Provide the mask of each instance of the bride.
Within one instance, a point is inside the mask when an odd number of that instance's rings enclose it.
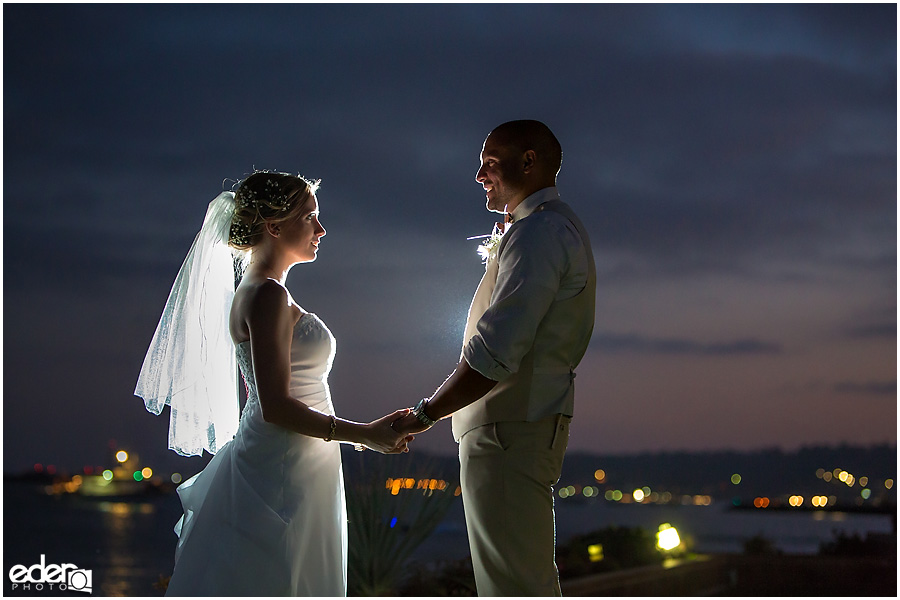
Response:
[[[202,228],[178,275],[146,357],[135,392],[155,414],[170,404],[169,447],[183,455],[202,454],[203,448],[215,455],[205,469],[177,488],[185,513],[177,525],[176,566],[166,595],[189,596],[337,596],[346,595],[347,559],[347,522],[340,451],[334,440],[385,453],[406,452],[412,437],[396,433],[390,423],[408,413],[407,408],[367,424],[335,417],[327,378],[336,351],[334,338],[321,319],[297,305],[284,283],[292,265],[315,260],[325,230],[320,223],[315,183],[288,174],[257,171],[211,202]],[[238,421],[236,362],[247,390],[247,401]],[[244,272],[234,290],[234,254]]]

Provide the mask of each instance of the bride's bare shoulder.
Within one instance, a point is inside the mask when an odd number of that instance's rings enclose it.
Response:
[[[263,279],[258,281],[243,281],[235,291],[235,304],[239,305],[243,312],[270,311],[278,311],[292,308],[292,301],[288,290],[274,279]]]
[[[284,319],[292,320],[290,295],[287,290],[276,281],[272,280],[249,281],[245,279],[239,285],[235,291],[231,309],[229,326],[232,338],[237,343],[250,338],[251,323],[261,324],[268,321],[277,322]]]

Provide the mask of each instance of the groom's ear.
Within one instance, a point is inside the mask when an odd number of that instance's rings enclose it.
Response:
[[[534,169],[536,164],[536,154],[534,150],[528,150],[522,154],[522,162],[523,172],[527,173]]]

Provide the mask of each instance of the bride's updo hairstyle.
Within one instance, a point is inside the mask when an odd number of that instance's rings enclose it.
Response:
[[[235,209],[229,232],[229,246],[238,250],[247,251],[258,243],[267,223],[281,223],[296,217],[307,200],[318,189],[319,181],[311,181],[299,176],[284,173],[265,171],[256,171],[238,183],[235,192]]]

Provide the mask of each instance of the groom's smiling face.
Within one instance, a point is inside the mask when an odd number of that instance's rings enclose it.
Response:
[[[489,211],[504,213],[508,204],[511,211],[525,197],[522,193],[524,178],[522,166],[521,153],[513,146],[493,134],[485,140],[481,154],[481,165],[476,175],[476,181],[481,183],[486,193],[486,206]]]

